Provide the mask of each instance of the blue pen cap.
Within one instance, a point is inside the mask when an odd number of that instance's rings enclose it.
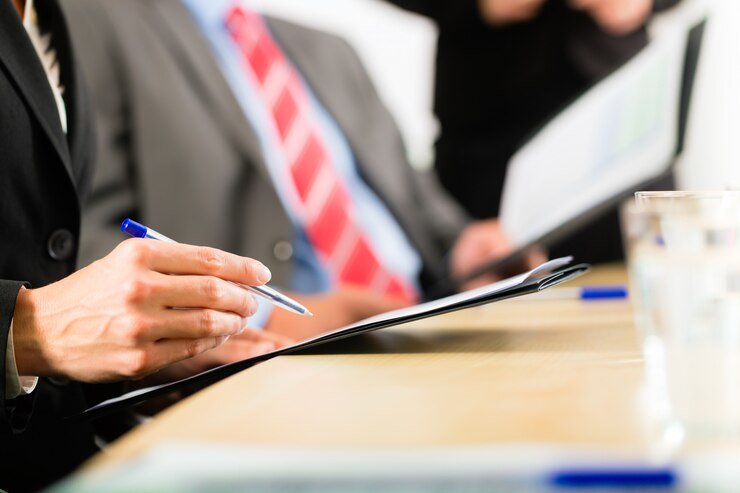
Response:
[[[120,228],[122,232],[126,233],[133,237],[140,238],[146,238],[148,228],[145,226],[127,217],[122,223]]]

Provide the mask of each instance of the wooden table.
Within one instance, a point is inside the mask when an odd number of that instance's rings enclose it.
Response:
[[[315,447],[385,447],[527,442],[595,445],[605,448],[631,449],[643,447],[645,436],[637,400],[643,376],[643,367],[628,301],[583,302],[576,300],[512,300],[349,339],[308,354],[280,357],[236,375],[190,397],[119,440],[87,465],[93,469],[140,455],[151,445],[176,440],[301,445]],[[625,283],[624,269],[617,267],[602,267],[582,278],[581,283]]]

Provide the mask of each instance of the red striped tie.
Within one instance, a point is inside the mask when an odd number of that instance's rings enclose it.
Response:
[[[296,204],[303,218],[308,237],[339,285],[350,285],[367,289],[389,296],[414,300],[418,295],[410,283],[389,271],[383,266],[363,232],[356,223],[356,212],[346,186],[335,169],[315,121],[307,91],[300,77],[271,36],[261,16],[236,4],[229,11],[226,18],[226,26],[232,38],[242,52],[245,72],[256,81],[273,121],[281,150],[286,158],[296,195]]]

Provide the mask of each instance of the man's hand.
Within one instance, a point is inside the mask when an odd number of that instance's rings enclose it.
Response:
[[[494,26],[503,26],[509,24],[527,21],[535,17],[546,0],[479,0],[479,8],[483,19],[490,24]],[[451,0],[455,2],[460,0]]]
[[[387,298],[365,290],[349,288],[343,288],[327,294],[307,296],[294,296],[295,300],[310,308],[314,315],[313,317],[301,317],[283,310],[274,310],[268,320],[265,330],[272,333],[278,334],[293,340],[300,341],[381,313],[409,306],[407,302],[394,298]]]
[[[128,378],[140,378],[175,362],[191,357],[220,345],[229,337],[244,330],[247,317],[253,314],[258,305],[250,293],[226,281],[233,281],[251,285],[262,285],[270,279],[270,271],[259,262],[210,248],[137,239],[123,242],[106,257],[62,280],[42,288],[22,291],[18,295],[14,318],[13,336],[18,370],[21,375],[58,376],[86,382],[102,382]]]
[[[648,19],[653,7],[653,0],[568,0],[570,6],[575,9],[585,11],[607,32],[614,35],[625,35],[641,27]]]
[[[247,328],[242,333],[232,336],[223,345],[172,365],[143,381],[147,386],[174,381],[194,375],[218,366],[265,354],[295,344],[293,340],[280,334],[274,333],[267,330],[259,330]]]
[[[460,278],[472,272],[486,263],[509,253],[512,248],[497,219],[475,221],[463,231],[454,246],[450,256],[450,272],[454,278]],[[497,280],[496,276],[485,274],[464,287],[466,289],[484,285]]]
[[[453,277],[457,278],[464,277],[492,260],[503,257],[511,252],[512,248],[497,219],[491,219],[474,222],[462,232],[451,252],[450,265],[450,271]],[[546,260],[546,256],[543,251],[538,248],[533,248],[526,255],[522,265],[517,267],[516,271],[524,271],[535,267]],[[482,286],[499,280],[500,276],[490,273],[484,274],[464,285],[462,289],[466,290]]]

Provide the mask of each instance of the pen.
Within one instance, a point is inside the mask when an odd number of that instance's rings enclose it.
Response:
[[[239,283],[233,282],[231,283],[251,291],[264,298],[275,305],[297,314],[311,316],[313,315],[309,310],[296,301],[282,294],[266,285],[258,286],[251,286]],[[121,231],[126,233],[133,237],[142,238],[147,238],[172,243],[177,243],[168,237],[127,217],[121,224]]]
[[[636,488],[653,489],[668,489],[677,486],[679,479],[678,472],[669,467],[665,468],[659,467],[653,468],[640,466],[632,468],[624,468],[582,469],[576,468],[559,470],[550,475],[548,483],[553,487],[557,488],[598,490],[607,489],[632,489]]]
[[[534,295],[520,298],[522,301],[533,300],[554,300],[577,299],[586,301],[599,300],[616,300],[628,298],[628,291],[626,287],[622,285],[606,285],[602,286],[594,286],[570,287],[556,288],[542,291]]]

